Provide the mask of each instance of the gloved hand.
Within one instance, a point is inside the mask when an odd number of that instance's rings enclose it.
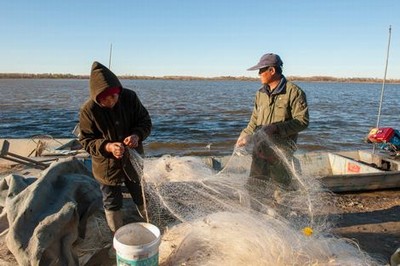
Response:
[[[262,130],[269,136],[271,136],[277,133],[278,133],[278,129],[276,125],[274,124],[269,124],[271,125],[266,125],[262,127]]]

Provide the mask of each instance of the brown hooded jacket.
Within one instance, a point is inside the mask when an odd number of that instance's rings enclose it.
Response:
[[[90,97],[81,108],[80,113],[80,133],[79,140],[85,149],[92,156],[92,170],[95,178],[101,183],[105,185],[115,185],[119,184],[127,177],[137,179],[137,174],[134,170],[126,153],[122,159],[117,159],[110,153],[105,150],[106,144],[110,142],[121,142],[130,135],[135,134],[139,136],[139,145],[136,149],[139,153],[143,154],[143,146],[142,141],[146,139],[150,134],[152,126],[150,115],[139,99],[135,92],[129,89],[123,88],[117,76],[106,67],[98,62],[94,62],[92,66],[90,78]],[[103,107],[96,101],[96,97],[106,89],[113,87],[121,87],[120,97],[116,105],[112,109]]]

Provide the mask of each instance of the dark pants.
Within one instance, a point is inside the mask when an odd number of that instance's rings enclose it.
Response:
[[[123,204],[122,185],[112,186],[104,185],[100,184],[100,188],[102,192],[103,201],[103,205],[104,209],[112,211],[117,211],[121,209]],[[141,185],[138,181],[132,181],[127,178],[126,177],[124,183],[134,202],[137,206],[143,205],[143,201]]]
[[[291,184],[292,176],[288,167],[292,167],[287,165],[274,149],[270,147],[270,144],[266,142],[259,142],[253,150],[252,158],[252,162],[250,172],[250,177],[259,179],[267,181],[273,181],[280,185],[284,187],[282,188],[289,187]],[[293,151],[281,145],[281,150],[284,157],[288,160],[290,164],[293,162]]]

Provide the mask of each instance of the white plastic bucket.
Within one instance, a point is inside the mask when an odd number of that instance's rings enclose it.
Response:
[[[131,223],[119,228],[116,232],[113,239],[113,245],[116,251],[117,266],[144,266],[142,265],[151,266],[157,266],[159,259],[159,251],[158,251],[161,239],[160,230],[155,226],[149,223]]]

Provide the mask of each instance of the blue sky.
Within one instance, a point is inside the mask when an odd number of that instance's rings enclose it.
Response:
[[[284,74],[302,76],[368,77],[383,78],[385,66],[390,24],[392,32],[387,78],[400,79],[400,0],[322,0],[242,1],[230,0],[172,1],[132,0],[128,1],[76,0],[65,1],[57,0],[3,0],[0,5],[0,73],[56,73],[89,74],[92,61],[97,60],[108,66],[110,46],[113,46],[111,69],[118,75],[144,75],[148,76],[185,75],[210,77],[217,76],[246,76],[257,77],[256,72],[245,71],[249,67],[254,65],[264,53],[273,52],[281,55],[284,65]]]

